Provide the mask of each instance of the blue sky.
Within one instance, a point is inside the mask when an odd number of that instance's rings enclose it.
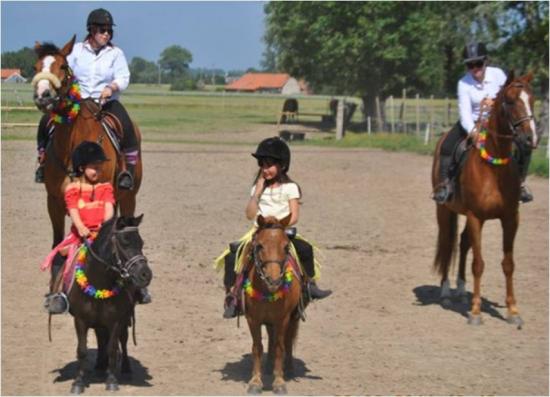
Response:
[[[264,31],[264,2],[155,2],[151,1],[109,2],[64,2],[42,1],[38,2],[8,1],[1,1],[1,51],[16,51],[26,46],[33,48],[35,41],[51,41],[60,46],[67,42],[73,34],[77,34],[77,40],[83,39],[86,33],[86,19],[90,11],[96,8],[107,8],[112,14],[116,25],[114,42],[123,49],[129,62],[133,57],[138,56],[155,62],[163,49],[171,45],[179,45],[189,50],[193,56],[192,68],[204,67],[231,70],[244,70],[250,67],[258,67],[265,47],[262,38]]]

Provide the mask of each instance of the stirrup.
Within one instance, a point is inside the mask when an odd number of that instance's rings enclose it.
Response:
[[[51,293],[46,295],[46,299],[44,303],[44,308],[51,314],[66,314],[69,310],[69,302],[67,296],[62,291],[57,293]]]
[[[440,183],[440,184],[436,186],[432,194],[431,198],[439,204],[443,204],[447,202],[450,198],[452,194],[451,182],[447,180],[447,182]]]
[[[231,293],[228,293],[225,298],[224,303],[224,309],[223,318],[229,319],[237,316],[238,308],[238,301],[236,296]]]
[[[520,190],[520,197],[519,201],[522,203],[526,203],[531,202],[534,198],[532,193],[529,188],[525,185],[521,185]]]
[[[36,170],[35,173],[35,183],[44,183],[44,165],[40,164]]]
[[[133,190],[134,186],[134,181],[132,176],[127,170],[120,172],[117,179],[117,185],[120,189],[127,190]]]

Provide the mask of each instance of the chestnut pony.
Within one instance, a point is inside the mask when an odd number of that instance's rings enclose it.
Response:
[[[485,221],[492,219],[499,219],[503,230],[503,254],[502,267],[506,280],[506,302],[509,322],[519,327],[523,324],[516,302],[513,285],[514,260],[513,255],[514,241],[519,224],[520,175],[517,166],[512,158],[513,142],[517,141],[533,150],[538,144],[533,112],[534,98],[530,84],[532,74],[516,78],[512,72],[496,98],[488,120],[485,139],[482,130],[475,148],[470,150],[457,181],[457,188],[450,202],[436,205],[437,220],[439,229],[434,267],[442,277],[441,279],[443,304],[449,304],[450,292],[448,276],[449,267],[453,259],[457,236],[457,214],[466,215],[466,224],[461,236],[459,258],[458,293],[464,301],[466,296],[465,285],[465,270],[466,256],[469,249],[473,248],[473,259],[472,268],[474,280],[474,288],[469,323],[476,325],[481,324],[481,278],[484,267],[481,246],[482,227]],[[432,169],[432,184],[434,188],[438,182],[439,152],[443,137],[438,143]]]
[[[245,299],[245,314],[253,341],[252,353],[253,359],[252,377],[248,384],[248,393],[253,394],[261,393],[263,385],[261,378],[261,362],[263,350],[261,331],[261,326],[265,324],[268,331],[269,341],[268,359],[274,359],[273,368],[274,378],[272,391],[276,394],[287,394],[283,371],[283,359],[286,372],[291,374],[293,362],[292,352],[294,341],[298,331],[299,317],[296,313],[302,291],[299,273],[291,264],[290,251],[290,242],[285,232],[290,216],[280,221],[273,217],[262,217],[261,215],[257,217],[258,229],[252,240],[251,249],[253,262],[245,272],[247,280],[244,281]]]
[[[123,163],[118,161],[116,151],[100,122],[102,115],[100,106],[91,99],[81,101],[79,114],[71,122],[56,124],[55,131],[47,149],[44,172],[47,195],[47,206],[53,230],[53,247],[64,239],[64,224],[66,212],[64,197],[65,186],[70,182],[70,168],[72,151],[80,143],[85,140],[96,142],[102,146],[108,160],[102,164],[101,182],[111,182],[115,188],[119,165]],[[71,88],[73,76],[66,59],[67,55],[71,53],[76,35],[61,49],[53,45],[36,43],[35,50],[38,56],[38,60],[35,65],[36,74],[33,79],[32,83],[34,87],[34,100],[37,107],[45,113],[56,112],[63,115],[67,110],[62,108]],[[120,208],[120,216],[133,216],[136,205],[136,196],[139,189],[142,177],[141,148],[140,155],[135,169],[134,184],[134,189],[130,191],[116,189],[116,201]],[[141,142],[140,133],[136,125],[135,130],[139,142]]]

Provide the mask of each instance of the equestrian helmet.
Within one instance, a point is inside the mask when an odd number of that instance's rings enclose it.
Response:
[[[116,26],[114,23],[113,18],[109,11],[103,8],[99,8],[92,11],[89,15],[87,21],[87,26],[88,30],[92,25],[101,25]]]
[[[102,147],[98,144],[94,142],[88,141],[82,141],[74,150],[72,154],[72,159],[73,169],[77,177],[78,176],[82,175],[81,167],[84,167],[89,164],[98,163],[103,162],[108,160],[106,157]]]
[[[282,172],[288,172],[290,165],[291,156],[289,147],[283,140],[278,137],[273,137],[262,140],[257,148],[255,153],[251,155],[257,159],[266,158],[271,158],[276,160],[281,166]]]
[[[463,53],[463,62],[466,63],[479,60],[484,60],[488,57],[488,53],[485,44],[480,42],[476,43],[472,42],[464,46]]]

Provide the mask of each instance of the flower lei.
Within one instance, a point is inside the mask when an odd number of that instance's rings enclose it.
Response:
[[[87,256],[88,248],[86,244],[82,244],[77,254],[77,258],[75,274],[75,279],[77,283],[85,294],[93,298],[98,299],[107,299],[115,296],[119,294],[120,288],[117,286],[110,290],[102,289],[99,290],[89,283],[84,271],[84,267],[86,260]],[[93,237],[88,240],[89,245],[93,239]]]
[[[52,111],[50,118],[54,122],[58,124],[68,124],[72,123],[77,116],[80,110],[81,95],[80,91],[80,87],[76,78],[72,77],[71,80],[68,92],[65,98],[62,99],[58,107],[58,111]]]
[[[254,289],[251,282],[248,278],[244,280],[243,287],[246,294],[250,297],[257,300],[267,302],[274,302],[282,298],[284,294],[288,292],[291,283],[293,279],[293,273],[291,265],[287,266],[285,271],[283,283],[281,287],[277,291],[273,293],[265,294],[260,291]]]
[[[480,155],[484,160],[493,165],[504,165],[508,164],[511,158],[511,155],[505,158],[497,158],[490,155],[487,151],[485,146],[487,138],[487,130],[484,129],[479,132],[478,146],[480,153]]]

